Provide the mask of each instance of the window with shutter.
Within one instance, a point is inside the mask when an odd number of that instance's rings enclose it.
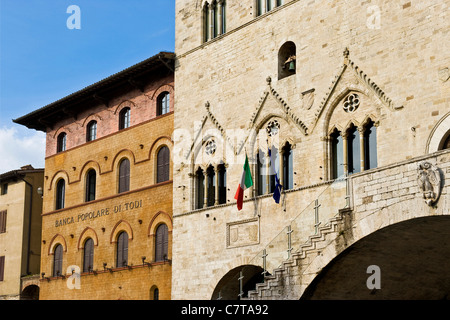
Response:
[[[0,233],[5,233],[6,231],[6,223],[7,211],[5,210],[6,211],[1,211],[0,214]]]
[[[119,169],[119,193],[126,192],[130,190],[130,163],[128,159],[124,159],[120,162]]]
[[[93,266],[94,248],[94,243],[92,239],[87,239],[84,246],[84,255],[83,268],[83,272],[89,272],[93,270]]]
[[[125,232],[121,232],[118,237],[117,244],[117,267],[124,267],[128,265],[128,234]]]
[[[64,179],[60,179],[57,184],[56,195],[56,210],[63,209],[65,205],[65,181]]]
[[[63,248],[60,244],[55,247],[54,254],[53,272],[53,276],[60,276],[62,275],[62,271],[63,253]]]
[[[164,261],[168,259],[168,229],[167,225],[163,224],[162,224],[157,228],[156,232],[155,251],[155,261]]]
[[[5,261],[5,256],[0,256],[0,281],[4,281],[4,277]]]
[[[92,170],[89,171],[86,176],[86,202],[92,201],[95,200],[96,196],[96,171],[92,169]]]
[[[157,157],[157,183],[161,182],[168,181],[170,177],[170,151],[168,147],[164,145],[159,151]]]

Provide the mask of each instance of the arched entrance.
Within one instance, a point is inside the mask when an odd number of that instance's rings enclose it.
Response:
[[[388,226],[373,233],[356,242],[331,261],[312,282],[302,295],[301,299],[397,299],[415,300],[420,299],[450,299],[450,216],[429,216],[409,220]],[[372,284],[374,271],[368,270],[369,266],[379,266],[379,279],[380,289],[368,287],[367,283]]]
[[[39,287],[36,285],[30,285],[25,288],[24,289],[21,294],[20,297],[21,300],[39,300]]]
[[[264,277],[262,268],[258,266],[250,265],[244,265],[235,268],[229,271],[218,283],[212,295],[211,300],[239,300],[241,297],[246,299],[248,291],[253,290],[256,286],[257,283],[263,282]]]

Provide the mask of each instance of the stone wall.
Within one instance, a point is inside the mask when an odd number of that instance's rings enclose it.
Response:
[[[228,33],[201,44],[201,9],[200,2],[179,0],[176,7],[176,44],[177,62],[175,80],[177,86],[175,130],[184,130],[183,139],[175,140],[175,147],[181,156],[174,164],[174,190],[184,190],[174,193],[175,228],[174,241],[178,264],[174,264],[174,298],[186,297],[209,298],[213,288],[224,272],[211,265],[212,262],[232,268],[240,258],[242,264],[261,248],[257,246],[232,251],[226,250],[224,238],[216,236],[220,230],[223,235],[229,222],[255,218],[252,210],[240,213],[232,205],[235,191],[240,180],[245,150],[253,160],[257,146],[249,136],[251,130],[265,129],[269,121],[276,119],[282,122],[283,140],[295,144],[293,168],[295,172],[294,183],[299,188],[321,183],[330,179],[330,165],[328,135],[334,127],[344,131],[351,123],[359,127],[369,118],[377,123],[378,168],[423,155],[430,135],[437,123],[448,112],[449,98],[448,78],[440,76],[450,62],[447,52],[442,46],[448,37],[448,21],[444,18],[449,1],[362,2],[358,1],[292,1],[258,18],[254,18],[254,1],[250,0],[230,5],[227,9]],[[215,131],[216,140],[223,139],[224,156],[222,160],[227,164],[227,206],[210,209],[216,216],[214,232],[207,232],[212,227],[198,214],[182,215],[194,209],[195,192],[193,175],[198,166],[205,166],[216,161],[200,157],[201,161],[197,161],[199,153],[204,151],[202,145],[212,136],[208,132]],[[293,201],[299,210],[288,210],[283,218],[267,203],[261,211],[260,236],[261,244],[278,233],[283,222],[291,219],[310,202],[300,192]],[[278,51],[287,40],[296,44],[296,73],[278,81]],[[354,114],[340,115],[344,98],[352,91],[361,97],[361,105]],[[201,251],[203,260],[190,261],[192,251],[206,246],[211,249]],[[185,281],[184,273],[189,273],[194,281],[190,284]],[[379,12],[380,24],[374,19],[373,12]],[[355,201],[361,206],[365,195]],[[263,139],[259,147],[267,148]],[[253,190],[246,194],[251,199]]]

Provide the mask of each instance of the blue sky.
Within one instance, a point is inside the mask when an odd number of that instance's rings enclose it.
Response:
[[[13,123],[12,119],[20,117],[148,58],[161,51],[174,51],[175,31],[175,0],[0,0],[0,155],[0,173],[15,169],[30,163],[35,167],[44,167],[45,135]],[[66,13],[70,5],[77,5],[80,10],[80,29],[68,29],[67,24],[73,13]]]

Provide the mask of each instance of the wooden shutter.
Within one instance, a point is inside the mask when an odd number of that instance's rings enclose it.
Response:
[[[94,248],[94,244],[92,239],[88,239],[85,243],[84,250],[84,257],[83,272],[88,272],[93,269],[93,262]]]
[[[121,161],[119,168],[119,193],[129,191],[130,187],[130,163],[128,159],[125,159]]]
[[[0,233],[5,233],[6,231],[6,223],[7,211],[1,211],[0,214]]]
[[[57,245],[54,252],[54,261],[53,276],[63,275],[62,274],[62,266],[63,254],[63,250],[62,245]]]
[[[170,172],[170,152],[168,147],[164,146],[165,147],[162,147],[158,153],[157,160],[157,183],[167,181],[169,180]]]
[[[168,230],[167,225],[163,224],[158,227],[156,232],[155,255],[155,261],[164,261],[168,256]]]
[[[5,256],[0,256],[0,281],[3,281],[4,279],[5,260]]]
[[[122,267],[127,265],[128,263],[128,235],[126,232],[122,232],[118,237],[117,248],[117,267]]]
[[[62,179],[58,181],[57,186],[56,205],[56,210],[64,208],[65,204],[65,180]]]

